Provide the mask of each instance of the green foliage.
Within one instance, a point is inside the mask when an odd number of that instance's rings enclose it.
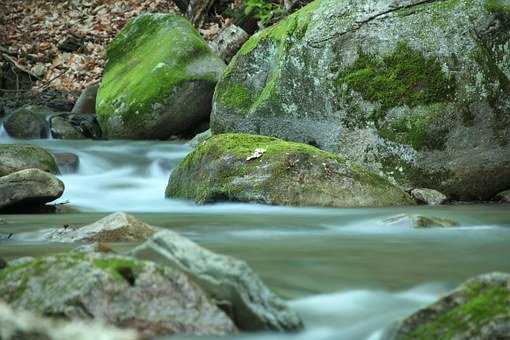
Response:
[[[502,0],[486,0],[485,7],[489,12],[503,15],[508,16],[510,16],[510,4],[508,1]]]
[[[284,10],[281,5],[275,3],[269,0],[243,0],[244,14],[247,16],[251,16],[257,19],[263,26],[267,26],[270,22],[276,18],[280,17],[284,14]]]

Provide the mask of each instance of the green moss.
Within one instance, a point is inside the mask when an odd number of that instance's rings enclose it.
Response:
[[[506,16],[510,16],[510,4],[508,1],[502,0],[486,0],[485,5],[486,10],[492,13],[493,13]]]
[[[54,158],[48,151],[39,147],[27,144],[2,144],[0,147],[0,159],[5,158],[6,160],[13,159],[20,160],[20,163],[24,163],[33,167],[56,174],[59,173],[58,167]],[[0,164],[0,176],[8,174],[2,172],[2,164]],[[10,162],[6,162],[7,168]]]
[[[252,102],[250,94],[248,90],[244,87],[240,85],[235,84],[228,87],[222,91],[218,98],[218,102],[224,105],[229,107],[247,110],[251,106]]]
[[[380,62],[377,57],[360,52],[358,58],[352,67],[340,73],[337,78],[337,86],[341,87],[345,84],[350,88],[360,93],[367,100],[380,103],[382,111],[405,104],[412,108],[419,105],[425,105],[440,102],[444,102],[451,98],[455,90],[455,83],[442,72],[440,64],[434,58],[427,58],[419,52],[412,49],[405,43],[399,43],[392,55],[384,56]]]
[[[466,332],[470,329],[478,330],[487,322],[499,315],[508,315],[509,311],[508,302],[510,295],[505,287],[484,287],[479,284],[473,284],[467,288],[467,302],[460,305],[450,310],[446,313],[441,314],[432,320],[419,327],[411,333],[406,336],[405,339],[453,339],[457,336]]]
[[[120,281],[124,281],[126,279],[119,273],[119,269],[126,268],[130,268],[134,272],[139,270],[142,266],[142,264],[134,260],[119,258],[109,258],[105,259],[97,259],[93,262],[95,266],[106,271],[110,272],[115,279]]]

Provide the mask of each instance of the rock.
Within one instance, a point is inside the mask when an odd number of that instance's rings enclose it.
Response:
[[[41,107],[31,106],[26,106],[19,109],[12,113],[4,122],[4,128],[10,137],[24,139],[32,139],[47,138],[48,136],[49,126],[46,120],[47,115],[52,113]]]
[[[196,147],[208,139],[212,137],[212,134],[210,129],[196,135],[192,140],[188,142],[188,145],[194,148]]]
[[[199,284],[230,316],[240,330],[247,331],[275,330],[280,331],[293,331],[301,329],[303,326],[299,318],[280,298],[270,291],[246,263],[231,257],[214,253],[171,231],[163,230],[133,250],[131,254],[138,258],[153,261],[184,271],[191,279]]]
[[[61,152],[54,152],[53,155],[57,164],[60,173],[65,174],[77,173],[79,166],[79,158],[76,154],[64,152],[60,153]]]
[[[510,332],[510,274],[502,273],[491,273],[478,276],[467,281],[456,289],[433,304],[420,310],[401,322],[393,338],[397,340],[406,339],[507,339]]]
[[[0,211],[15,206],[22,207],[24,211],[27,207],[41,205],[59,198],[64,193],[64,184],[53,175],[38,169],[25,169],[0,178]]]
[[[146,240],[155,233],[157,229],[141,221],[130,215],[120,212],[107,216],[89,225],[79,227],[71,226],[50,230],[43,235],[43,239],[53,242],[86,242],[90,243],[95,242],[138,242]]]
[[[93,339],[110,340],[135,340],[139,339],[135,331],[128,330],[122,330],[106,326],[99,323],[88,323],[76,321],[53,320],[41,317],[25,311],[14,310],[6,304],[0,301],[0,339],[5,340],[53,340],[62,339],[85,340]]]
[[[499,201],[505,203],[510,203],[510,188],[509,190],[503,191],[497,194],[495,198]]]
[[[77,252],[81,252],[88,253],[92,252],[105,253],[116,253],[108,244],[101,242],[93,242],[95,243],[81,245],[73,249],[72,251]]]
[[[389,224],[396,225],[404,225],[410,227],[419,229],[424,228],[448,228],[455,227],[459,225],[459,223],[453,220],[448,219],[434,216],[426,216],[411,214],[401,214],[396,216],[391,217],[384,220],[384,223]]]
[[[54,158],[49,152],[37,146],[21,144],[0,144],[0,176],[4,176],[20,170],[35,168],[58,175],[58,168]]]
[[[214,52],[226,62],[228,63],[237,52],[244,43],[250,37],[242,28],[232,25],[227,27],[220,31],[216,37],[208,44]]]
[[[411,195],[417,202],[426,204],[431,205],[439,205],[444,203],[448,199],[445,195],[438,191],[433,189],[422,188],[418,188],[411,191]]]
[[[74,52],[79,50],[84,47],[84,41],[83,37],[70,33],[58,44],[58,49],[64,52]]]
[[[173,170],[166,191],[166,197],[193,199],[197,203],[220,201],[258,202],[267,204],[305,206],[352,207],[364,207],[410,205],[414,203],[407,194],[381,177],[354,163],[349,162],[343,158],[308,145],[289,142],[270,137],[240,134],[226,134],[214,136],[200,145]]]
[[[97,96],[96,108],[98,121],[105,135],[110,138],[153,139],[167,139],[174,135],[181,136],[193,135],[198,126],[208,121],[211,107],[211,100],[216,82],[224,70],[223,60],[214,55],[200,35],[187,20],[180,16],[161,14],[142,14],[126,25],[109,46],[107,50],[107,63]]]
[[[95,106],[96,108],[96,98],[99,86],[99,84],[94,84],[87,87],[82,93],[78,99],[72,110],[72,113],[79,114],[96,114]]]
[[[32,312],[62,319],[101,320],[110,325],[139,331],[141,335],[147,338],[162,335],[182,334],[191,335],[217,335],[235,332],[235,327],[230,319],[210,301],[206,294],[183,273],[178,270],[123,256],[95,253],[71,252],[62,254],[31,259],[24,259],[19,263],[11,262],[6,270],[0,271],[0,296],[15,309],[25,309]]]
[[[405,189],[420,188],[435,189],[456,200],[490,199],[499,192],[510,187],[510,66],[508,60],[508,46],[510,39],[508,2],[503,0],[355,1],[320,0],[312,2],[279,23],[252,36],[243,46],[228,66],[216,87],[211,118],[212,133],[239,132],[261,134],[314,145],[365,165],[377,173],[382,173]]]
[[[62,139],[84,139],[86,138],[97,139],[101,138],[102,133],[96,118],[94,115],[88,114],[61,114],[50,117],[51,133],[53,138]]]

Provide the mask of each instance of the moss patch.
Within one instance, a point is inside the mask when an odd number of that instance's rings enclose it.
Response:
[[[405,43],[401,42],[392,54],[384,57],[379,61],[376,57],[360,51],[358,58],[352,67],[340,73],[336,81],[338,88],[345,84],[350,88],[358,92],[367,100],[380,103],[382,111],[405,104],[412,108],[416,106],[448,101],[455,92],[455,82],[444,74],[439,63],[433,58],[427,58],[421,53],[412,49]]]
[[[486,0],[485,6],[486,10],[492,13],[493,13],[510,17],[510,4],[508,1],[502,0]]]
[[[223,105],[234,108],[237,108],[243,110],[248,110],[252,104],[252,100],[249,91],[244,87],[240,85],[234,84],[228,87],[221,92],[217,98],[218,102]]]

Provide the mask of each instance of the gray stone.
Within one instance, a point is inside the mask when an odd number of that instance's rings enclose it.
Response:
[[[72,113],[79,114],[95,114],[96,112],[95,108],[96,104],[96,100],[97,92],[100,84],[94,84],[87,87],[82,93],[75,104],[72,110]]]
[[[421,188],[416,188],[411,191],[411,196],[416,199],[420,203],[431,205],[440,205],[447,201],[447,197],[439,191],[433,189]]]
[[[412,214],[402,214],[388,218],[383,221],[385,224],[394,225],[404,226],[418,229],[433,228],[449,228],[458,226],[460,224],[458,222],[450,219],[434,216],[427,216]]]
[[[508,48],[510,40],[508,0],[406,0],[398,1],[376,0],[322,0],[312,2],[279,23],[252,36],[243,46],[228,66],[215,91],[211,123],[212,133],[242,132],[266,135],[314,145],[364,164],[377,173],[382,173],[405,189],[426,188],[438,190],[450,198],[459,200],[490,199],[499,192],[510,187],[510,67]]]
[[[53,156],[48,151],[36,146],[25,144],[0,144],[0,176],[8,175],[8,174],[25,169],[37,168],[38,169],[55,174],[59,173],[57,165]]]
[[[147,338],[162,335],[184,334],[189,335],[220,335],[235,332],[235,327],[230,319],[210,301],[206,294],[181,271],[128,257],[108,254],[75,252],[56,255],[11,262],[5,271],[0,271],[0,296],[11,306],[16,309],[25,309],[32,312],[58,318],[89,320],[100,320],[110,325],[139,331],[141,336]]]
[[[90,114],[61,114],[50,117],[51,133],[53,138],[62,139],[84,139],[88,138],[95,139],[99,139],[102,135],[101,130],[95,116]]]
[[[212,133],[210,129],[196,135],[192,140],[188,142],[188,145],[194,148],[195,148],[202,143],[208,139],[212,136]]]
[[[104,340],[135,340],[139,339],[136,332],[131,330],[122,330],[96,322],[91,322],[55,320],[41,317],[29,312],[25,311],[14,310],[6,304],[0,301],[0,339],[5,340],[62,340],[66,339],[81,340],[99,339]]]
[[[79,166],[79,158],[76,154],[65,152],[52,152],[54,157],[60,172],[60,173],[65,174],[77,173]]]
[[[45,240],[53,242],[85,242],[89,243],[98,242],[137,242],[144,241],[157,232],[157,229],[141,221],[130,215],[120,212],[118,212],[107,216],[89,225],[83,226],[70,226],[48,230],[42,236]]]
[[[64,184],[57,178],[53,175],[38,169],[25,169],[0,178],[0,210],[17,206],[24,206],[24,208],[32,205],[36,206],[50,202],[60,197],[64,191]]]
[[[171,231],[166,230],[158,233],[146,242],[134,249],[131,254],[135,257],[160,263],[183,271],[203,288],[230,316],[240,330],[251,331],[269,330],[284,331],[291,331],[301,329],[302,324],[298,316],[287,306],[285,302],[269,290],[245,262],[231,257],[214,253]]]
[[[401,322],[392,338],[396,340],[411,339],[452,339],[461,340],[476,339],[480,340],[501,339],[508,339],[510,332],[510,274],[504,273],[491,273],[478,276],[469,280],[450,293],[443,297],[433,304],[418,311]]]
[[[499,201],[505,203],[510,203],[510,190],[506,190],[497,194],[495,198]]]
[[[47,115],[51,114],[51,112],[44,108],[36,106],[26,106],[19,109],[12,113],[4,122],[4,128],[10,137],[24,139],[34,139],[47,138],[48,136],[49,126],[46,120]]]
[[[226,62],[228,63],[250,36],[241,28],[235,25],[231,25],[221,30],[218,34],[209,44],[212,50]]]

